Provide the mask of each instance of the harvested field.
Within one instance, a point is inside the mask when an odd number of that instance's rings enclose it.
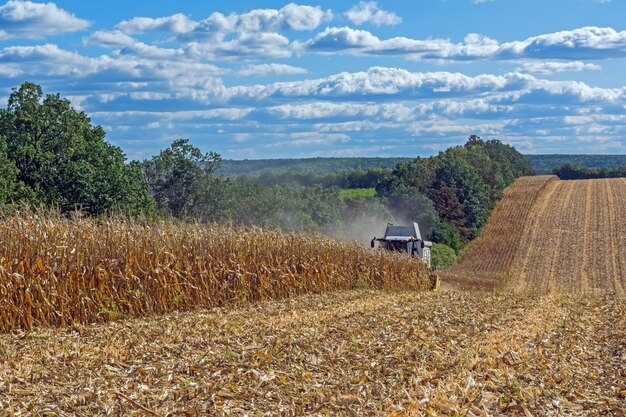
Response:
[[[549,175],[547,176],[521,177],[505,190],[502,201],[494,211],[478,239],[472,243],[467,252],[456,266],[445,271],[444,276],[447,285],[462,289],[493,288],[510,269],[517,249],[521,245],[524,228],[533,209],[534,203],[548,184],[558,180],[557,176]]]
[[[290,234],[253,228],[243,229],[197,224],[142,224],[121,219],[109,219],[99,222],[88,219],[67,219],[49,212],[39,215],[29,212],[0,220],[0,331],[9,331],[20,328],[99,322],[131,316],[146,316],[203,307],[246,304],[254,301],[327,291],[360,288],[383,289],[427,289],[429,285],[426,268],[416,259],[408,259],[399,254],[376,251],[321,236]]]
[[[549,184],[535,203],[530,221],[521,236],[521,243],[511,270],[507,288],[518,292],[566,292],[579,294],[614,293],[622,297],[626,296],[626,179],[600,179],[595,180],[557,181]]]
[[[464,289],[490,289],[497,288],[515,292],[593,294],[611,293],[623,298],[626,294],[626,179],[610,179],[561,181],[550,176],[521,178],[506,190],[504,198],[485,227],[482,235],[470,248],[460,263],[442,274],[448,287]]]
[[[0,335],[0,415],[167,415],[174,416],[217,415],[305,415],[476,416],[513,415],[623,416],[626,408],[626,304],[623,299],[601,297],[488,295],[484,293],[392,293],[363,291],[304,296],[282,301],[263,302],[236,310],[217,309],[120,322]]]

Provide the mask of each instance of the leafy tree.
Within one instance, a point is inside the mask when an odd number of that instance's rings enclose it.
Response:
[[[174,216],[197,215],[203,205],[207,205],[211,189],[206,187],[212,183],[210,179],[219,165],[221,158],[217,153],[211,152],[203,154],[198,148],[190,144],[188,139],[176,139],[169,148],[162,151],[157,156],[143,162],[143,169],[151,195],[155,198],[158,209]]]
[[[13,162],[7,158],[6,140],[0,135],[0,206],[4,204],[14,197],[14,195],[16,184],[16,178],[17,170]]]
[[[32,204],[56,205],[65,212],[79,208],[90,214],[98,214],[113,210],[139,211],[149,206],[149,199],[145,185],[137,175],[136,169],[125,164],[125,156],[120,149],[106,142],[104,130],[99,126],[93,126],[85,113],[74,110],[67,99],[62,99],[59,94],[43,96],[41,86],[27,82],[12,90],[6,110],[0,110],[0,135],[6,139],[7,156],[15,164],[18,187],[22,195]]]
[[[447,153],[441,157],[435,173],[436,178],[434,184],[434,190],[443,190],[447,187],[454,190],[463,210],[466,229],[463,238],[470,239],[474,238],[478,229],[482,226],[495,202],[491,201],[488,188],[484,183],[476,171],[470,164],[451,153]],[[449,218],[445,220],[453,221],[456,219]]]

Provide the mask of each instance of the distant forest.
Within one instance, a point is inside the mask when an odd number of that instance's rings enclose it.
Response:
[[[403,157],[392,157],[388,158],[374,157],[339,157],[335,158],[327,157],[319,157],[315,158],[287,159],[230,160],[222,160],[220,167],[216,173],[227,176],[236,176],[240,175],[257,176],[264,174],[272,174],[276,175],[288,173],[292,174],[317,175],[323,175],[334,173],[357,170],[382,169],[393,169],[399,162],[409,162],[415,158]]]
[[[409,162],[415,158],[394,157],[390,158],[361,157],[341,158],[323,158],[284,159],[234,160],[223,160],[217,173],[226,176],[236,176],[240,175],[253,176],[260,176],[264,174],[280,175],[288,173],[292,174],[324,176],[328,174],[357,170],[384,169],[392,169],[400,162]],[[537,174],[551,174],[555,168],[567,164],[577,164],[586,168],[607,169],[613,169],[626,165],[626,155],[581,155],[547,154],[545,155],[525,155]]]
[[[547,155],[525,155],[538,175],[552,173],[555,168],[568,164],[573,165],[579,165],[585,168],[596,169],[615,169],[621,167],[626,166],[626,154],[618,155],[596,154],[598,155],[575,155],[553,154]]]

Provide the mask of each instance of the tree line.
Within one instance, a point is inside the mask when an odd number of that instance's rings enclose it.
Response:
[[[619,178],[626,177],[626,165],[613,168],[589,168],[577,163],[567,163],[553,169],[552,173],[556,175],[563,180],[586,179],[615,178]]]
[[[475,238],[502,195],[502,191],[517,177],[534,173],[528,161],[512,147],[497,140],[483,140],[473,134],[465,145],[451,148],[432,157],[401,160],[392,168],[371,168],[317,175],[278,173],[265,173],[258,177],[218,175],[222,157],[214,152],[204,153],[185,139],[177,139],[157,155],[143,161],[128,161],[121,149],[107,142],[103,128],[93,125],[87,114],[74,110],[69,101],[58,94],[44,95],[40,85],[25,83],[11,92],[6,109],[0,110],[0,206],[15,203],[58,208],[63,214],[77,210],[96,216],[116,212],[153,218],[166,216],[210,222],[226,222],[295,231],[323,232],[342,238],[370,239],[390,221],[399,223],[417,221],[424,235],[436,242],[434,260],[439,267],[453,262],[466,243]],[[356,188],[377,191],[348,193],[342,190]]]

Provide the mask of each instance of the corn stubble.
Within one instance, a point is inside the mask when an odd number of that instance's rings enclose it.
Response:
[[[273,230],[245,229],[213,225],[165,223],[152,225],[111,218],[100,221],[79,218],[67,219],[50,212],[40,213],[24,210],[0,221],[0,331],[10,331],[20,328],[99,322],[126,316],[143,316],[193,308],[243,304],[247,302],[341,289],[366,288],[391,290],[396,289],[423,289],[427,287],[427,272],[419,262],[399,255],[368,250],[355,244],[343,243],[320,236],[288,234]]]
[[[485,293],[437,292],[389,292],[360,290],[333,292],[249,304],[240,308],[217,308],[83,326],[0,333],[0,416],[298,416],[590,416],[623,416],[626,405],[626,305],[623,299],[608,297],[490,295]]]

